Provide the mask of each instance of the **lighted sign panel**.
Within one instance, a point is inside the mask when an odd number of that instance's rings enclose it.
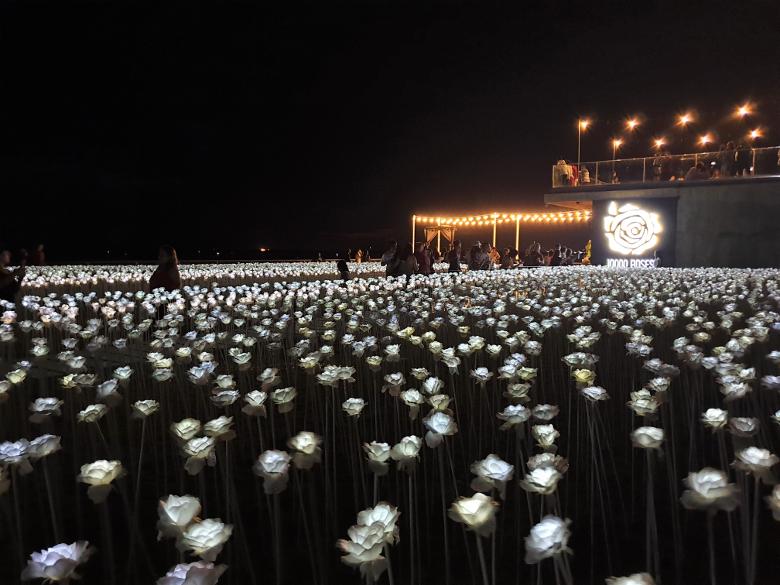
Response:
[[[656,255],[661,266],[674,266],[674,244],[676,209],[676,199],[617,199],[593,201],[592,240],[592,259],[594,264],[602,264],[621,267],[649,267],[654,266]]]

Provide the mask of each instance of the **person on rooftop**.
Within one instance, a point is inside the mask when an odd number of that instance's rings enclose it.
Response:
[[[691,167],[687,172],[685,176],[685,180],[688,181],[705,180],[709,179],[709,174],[706,169],[702,162],[698,162],[695,166]]]

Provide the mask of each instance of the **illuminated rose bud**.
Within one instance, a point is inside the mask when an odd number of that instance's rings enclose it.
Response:
[[[125,474],[122,464],[118,461],[99,460],[92,463],[86,464],[81,466],[81,471],[77,479],[82,483],[89,485],[87,492],[90,499],[95,503],[101,503],[105,501],[111,490],[113,481]]]
[[[232,525],[227,525],[223,523],[218,519],[207,519],[190,524],[184,531],[179,542],[182,548],[208,562],[213,562],[222,550],[224,545],[230,537],[233,529]]]
[[[503,500],[505,496],[505,486],[513,477],[514,467],[503,460],[495,454],[490,454],[484,459],[472,463],[470,471],[477,476],[471,481],[471,487],[474,491],[483,492],[488,492],[495,488],[498,492]]]
[[[66,583],[72,580],[78,580],[81,576],[76,572],[79,566],[86,562],[94,551],[87,541],[80,541],[69,544],[59,544],[53,547],[32,553],[31,557],[21,575],[21,581],[37,579],[42,579],[46,582],[59,582]]]
[[[631,437],[633,446],[637,448],[648,449],[660,449],[664,439],[664,430],[659,428],[648,426],[638,428],[632,432]]]
[[[703,509],[732,511],[738,506],[738,491],[735,485],[728,483],[727,475],[722,471],[711,468],[705,468],[697,472],[691,472],[683,482],[687,488],[680,498],[683,506],[687,509]]]
[[[540,522],[532,527],[529,536],[525,537],[525,564],[535,564],[545,559],[565,553],[572,553],[567,545],[571,534],[569,527],[570,520],[564,520],[555,516],[547,515]]]
[[[461,497],[452,504],[449,509],[448,514],[451,519],[466,526],[466,528],[475,532],[481,536],[486,537],[493,533],[495,526],[495,516],[498,510],[499,505],[494,499],[481,493],[477,493],[470,497]]]
[[[253,467],[254,473],[264,479],[263,485],[265,493],[270,495],[281,493],[286,488],[288,481],[289,466],[291,458],[287,452],[276,450],[267,450],[259,456]]]
[[[222,575],[227,569],[227,565],[216,565],[202,561],[199,561],[187,564],[178,564],[168,571],[165,576],[157,580],[156,585],[216,585]]]
[[[164,500],[160,500],[158,507],[158,515],[159,519],[157,524],[158,534],[158,540],[165,538],[179,538],[186,527],[194,521],[201,511],[201,505],[199,499],[195,497],[186,495],[182,496],[170,495]]]
[[[319,463],[321,458],[321,448],[322,438],[312,432],[302,431],[288,440],[287,444],[293,454],[292,459],[293,463],[297,469],[307,470],[312,468],[314,464]]]
[[[342,403],[342,409],[348,416],[353,417],[359,417],[366,405],[365,399],[360,398],[349,398]]]

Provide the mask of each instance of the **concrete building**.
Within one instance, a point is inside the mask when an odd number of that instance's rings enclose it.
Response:
[[[661,266],[695,267],[709,266],[758,268],[780,266],[780,176],[762,176],[690,181],[679,180],[617,184],[597,184],[555,188],[545,195],[545,203],[568,209],[592,210],[593,264],[648,266],[657,253]]]

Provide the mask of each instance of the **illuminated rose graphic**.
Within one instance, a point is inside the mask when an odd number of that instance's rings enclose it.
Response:
[[[632,204],[626,204],[618,208],[617,203],[612,202],[608,209],[608,214],[604,219],[604,232],[607,238],[610,249],[623,254],[632,255],[640,255],[655,247],[658,242],[658,234],[663,231],[657,214],[648,212]]]

